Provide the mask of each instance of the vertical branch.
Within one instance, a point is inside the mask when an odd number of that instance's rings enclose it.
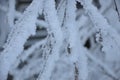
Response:
[[[78,66],[77,68],[76,64],[74,64],[75,66],[75,71],[74,69],[75,75],[75,80],[79,80],[79,75]]]
[[[65,11],[66,6],[65,8],[66,4],[66,0],[61,0],[59,5],[58,6],[57,10],[59,21],[60,25],[63,25],[64,23]]]
[[[1,53],[0,58],[0,80],[6,80],[8,72],[11,66],[16,60],[19,55],[20,55],[23,50],[24,43],[25,43],[29,36],[33,35],[34,33],[35,35],[35,31],[36,29],[35,24],[37,19],[38,13],[40,6],[42,7],[42,0],[34,0],[26,10],[23,14],[23,15],[18,21],[15,25],[17,27],[12,28],[11,32],[9,36],[9,39],[6,44],[4,51]]]
[[[8,23],[11,28],[14,26],[14,22],[15,14],[15,7],[16,3],[15,0],[9,0],[8,15]]]
[[[76,5],[75,0],[69,1],[71,0],[67,0],[66,11],[66,17],[65,22],[65,26],[67,29],[69,33],[69,38],[68,42],[69,44],[70,54],[73,54],[70,56],[74,58],[70,58],[74,60],[74,62],[78,59],[76,59],[78,51],[76,47],[77,41],[76,43],[77,39],[77,30],[78,32],[75,20],[76,14],[75,12],[76,8],[75,3]]]
[[[59,59],[59,56],[60,52],[59,51],[61,47],[63,40],[61,28],[58,18],[56,9],[55,8],[55,1],[53,0],[46,0],[45,3],[45,8],[44,8],[46,20],[48,21],[50,28],[51,32],[53,33],[53,37],[55,41],[55,43],[54,43],[52,52],[48,58],[48,61],[47,59],[45,70],[41,76],[39,76],[38,80],[50,80],[51,74],[55,66],[55,62]]]
[[[118,8],[116,0],[114,0],[115,8],[116,11],[118,15],[119,20],[120,22],[120,12]]]
[[[86,80],[88,75],[87,64],[87,58],[85,53],[83,49],[82,48],[82,44],[78,36],[79,36],[78,33],[79,35],[78,31],[79,33],[79,28],[77,26],[75,18],[76,18],[76,12],[75,14],[76,8],[76,4],[75,0],[70,1],[72,0],[67,0],[67,4],[66,13],[67,14],[66,17],[66,22],[65,26],[67,27],[69,34],[69,41],[68,41],[70,45],[69,47],[71,50],[70,49],[71,52],[70,57],[73,64],[76,63],[79,73],[79,79]]]

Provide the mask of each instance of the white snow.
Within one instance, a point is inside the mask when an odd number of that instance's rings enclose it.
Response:
[[[49,0],[45,1],[45,8],[44,6],[45,13],[45,17],[48,22],[48,23],[53,34],[54,35],[55,43],[53,46],[52,54],[50,54],[46,63],[45,71],[43,73],[40,78],[37,79],[40,80],[49,80],[51,76],[51,74],[53,70],[55,67],[55,62],[59,59],[60,55],[59,56],[60,52],[61,51],[59,51],[61,46],[62,46],[63,39],[62,35],[63,37],[62,33],[59,21],[57,16],[57,12],[55,8],[55,4],[54,0]]]
[[[26,10],[23,14],[23,15],[18,21],[15,25],[15,27],[14,27],[9,35],[9,37],[5,46],[5,50],[1,53],[0,58],[0,79],[5,80],[6,80],[8,72],[11,66],[15,61],[18,56],[20,55],[23,50],[24,43],[25,43],[29,36],[35,34],[36,27],[35,24],[38,14],[38,10],[40,10],[39,8],[42,4],[41,5],[42,1],[42,0],[41,1],[37,0],[34,0]]]
[[[118,32],[112,27],[108,24],[107,20],[101,15],[95,6],[92,5],[90,1],[84,0],[77,0],[81,2],[85,9],[87,14],[88,14],[90,18],[94,25],[94,26],[98,32],[97,36],[96,36],[97,38],[95,39],[100,40],[97,42],[100,42],[103,46],[103,47],[102,51],[106,53],[106,58],[113,61],[116,60],[114,61],[118,60],[118,57],[120,57],[120,52],[119,54],[120,50],[120,42],[119,44],[120,38]]]

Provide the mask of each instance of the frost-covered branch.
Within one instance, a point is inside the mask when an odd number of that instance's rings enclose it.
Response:
[[[15,13],[15,7],[16,1],[14,0],[9,0],[9,4],[8,13],[8,23],[10,28],[14,27],[14,23]]]
[[[42,45],[45,44],[46,40],[46,39],[42,40],[41,40],[37,42],[29,48],[22,53],[24,54],[21,54],[20,59],[20,60],[25,61],[28,57],[30,55],[38,48]]]
[[[67,27],[69,34],[69,41],[68,39],[69,46],[68,46],[70,49],[70,53],[71,57],[70,57],[73,63],[77,63],[75,64],[79,66],[77,66],[78,68],[79,74],[79,78],[83,80],[86,80],[88,75],[87,64],[87,59],[86,55],[83,51],[80,46],[82,46],[82,45],[78,36],[79,32],[78,34],[79,28],[77,27],[76,20],[76,11],[75,13],[76,9],[76,1],[74,0],[70,1],[72,0],[67,0],[66,13],[67,14],[66,17],[65,26]]]
[[[114,0],[115,8],[116,11],[118,15],[119,20],[120,22],[120,8],[119,4],[120,2],[118,0]]]
[[[81,3],[86,11],[86,12],[89,16],[95,27],[98,32],[98,34],[96,36],[96,40],[102,44],[103,46],[102,51],[106,53],[106,57],[107,59],[116,60],[119,55],[120,58],[120,52],[119,54],[120,50],[120,42],[119,44],[120,38],[118,32],[114,29],[116,28],[111,27],[108,23],[106,19],[102,16],[95,6],[92,5],[91,1],[87,0],[78,0],[80,3],[81,1]],[[116,53],[113,55],[111,54]]]
[[[58,6],[57,11],[58,16],[60,25],[63,26],[65,19],[64,19],[66,15],[65,16],[66,4],[66,0],[61,0],[61,1]]]
[[[35,24],[37,19],[39,8],[41,7],[42,10],[42,0],[34,0],[26,10],[23,14],[23,15],[18,21],[15,25],[15,26],[11,31],[8,38],[7,43],[6,43],[4,51],[1,53],[0,58],[0,80],[6,80],[8,72],[11,66],[15,61],[18,56],[20,55],[23,50],[24,46],[23,48],[24,44],[29,37],[30,36],[35,34],[36,28]]]
[[[51,74],[53,70],[55,67],[55,63],[58,59],[59,61],[60,54],[59,56],[60,52],[60,49],[62,45],[63,39],[63,37],[60,24],[58,19],[57,12],[55,8],[55,4],[54,0],[46,0],[45,3],[45,8],[44,6],[45,13],[45,17],[48,22],[50,26],[50,29],[53,34],[53,38],[55,39],[55,43],[54,43],[52,52],[48,58],[47,63],[46,61],[46,66],[45,70],[42,75],[37,79],[39,80],[49,80],[51,76]],[[48,33],[49,35],[49,32]]]
[[[28,49],[23,51],[22,53],[18,58],[15,65],[21,64],[20,63],[20,61],[24,62],[28,57],[29,56],[37,49],[41,46],[46,43],[46,39],[42,40],[41,40],[37,42],[29,48]]]
[[[104,0],[35,0],[28,6],[31,1],[26,0],[18,1],[16,5],[12,2],[17,0],[8,0],[9,7],[4,7],[6,3],[0,1],[0,15],[6,15],[7,13],[8,19],[8,26],[12,27],[10,33],[5,33],[8,27],[4,27],[4,23],[6,25],[7,21],[3,21],[0,25],[0,44],[2,48],[5,38],[8,34],[8,38],[3,50],[0,54],[0,80],[4,80],[12,78],[15,80],[36,80],[34,79],[41,80],[96,80],[98,77],[102,80],[107,80],[105,79],[111,80],[111,79],[115,80],[119,80],[118,76],[119,72],[120,42],[119,44],[120,38],[120,31],[118,17],[117,13],[119,8],[119,0],[110,0],[106,4]],[[20,13],[19,10],[22,10],[27,6],[29,7],[22,13]],[[41,35],[47,37],[41,41]],[[7,17],[0,16],[1,21]],[[99,6],[98,11],[95,6]],[[117,8],[117,12],[115,11],[115,7]],[[30,36],[35,34],[36,32],[36,36]],[[23,49],[25,44],[25,50]],[[46,30],[43,31],[44,27]],[[17,12],[15,9],[16,6]],[[115,5],[114,1],[116,1]],[[37,33],[36,31],[37,26]],[[116,27],[111,27],[114,26]]]

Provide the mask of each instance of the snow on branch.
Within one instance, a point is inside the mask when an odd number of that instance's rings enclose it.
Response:
[[[65,8],[66,4],[66,0],[61,0],[61,1],[58,6],[57,11],[58,16],[60,25],[62,26],[64,22],[65,14],[66,6]]]
[[[67,0],[66,13],[67,14],[65,20],[65,26],[67,29],[69,34],[69,38],[68,41],[69,47],[71,50],[70,55],[71,53],[74,61],[75,63],[76,59],[76,55],[77,56],[76,54],[78,53],[77,47],[76,49],[76,45],[79,44],[75,41],[77,41],[77,37],[78,33],[77,35],[78,29],[79,28],[77,28],[75,20],[76,14],[75,12],[76,8],[75,4],[76,4],[75,0],[69,1],[71,0]],[[73,55],[74,55],[74,56],[73,57]]]
[[[96,40],[101,43],[103,47],[102,50],[102,51],[106,53],[106,58],[107,60],[111,60],[113,61],[119,59],[118,57],[120,57],[120,52],[119,54],[120,50],[120,42],[119,44],[120,38],[118,32],[114,29],[116,28],[111,27],[108,23],[106,19],[102,16],[95,6],[92,5],[91,1],[87,0],[76,0],[80,2],[81,2],[81,3],[86,11],[86,12],[89,16],[95,27],[97,31],[96,36]],[[111,54],[115,53],[114,54],[114,55]]]
[[[120,22],[120,11],[119,0],[114,0],[115,8],[116,11],[118,15],[119,20]]]
[[[28,57],[29,56],[32,54],[33,54],[33,52],[41,46],[45,44],[46,43],[46,39],[42,40],[41,40],[37,42],[29,48],[28,49],[23,51],[23,52],[18,58],[16,61],[15,65],[18,65],[20,61],[24,62]]]
[[[76,1],[74,0],[70,1],[72,0],[67,0],[66,13],[67,14],[66,17],[65,26],[67,27],[69,34],[69,40],[68,40],[70,51],[70,55],[71,55],[70,57],[74,65],[74,63],[78,63],[75,65],[79,65],[77,66],[78,68],[79,74],[79,78],[83,80],[86,80],[88,75],[88,74],[87,70],[88,72],[87,63],[87,57],[85,53],[82,49],[82,47],[81,49],[82,44],[78,36],[79,36],[78,33],[79,35],[78,31],[79,33],[79,28],[76,23],[76,11],[75,13],[76,9]]]
[[[11,66],[15,61],[18,56],[20,55],[23,50],[24,47],[23,46],[26,41],[29,37],[30,36],[35,34],[36,28],[35,24],[37,19],[39,8],[41,7],[42,10],[42,0],[34,0],[30,5],[25,11],[22,16],[17,22],[15,25],[15,26],[11,31],[9,35],[9,37],[5,46],[5,48],[3,52],[1,53],[0,58],[0,80],[3,79],[1,80],[6,80],[8,72]]]
[[[57,14],[57,10],[55,8],[55,4],[54,0],[46,0],[45,3],[44,12],[45,10],[45,16],[46,22],[47,20],[50,27],[51,32],[48,31],[48,34],[51,33],[53,34],[53,39],[54,37],[55,42],[53,46],[52,53],[50,54],[46,63],[46,65],[45,69],[43,73],[38,79],[39,80],[49,80],[51,76],[51,74],[53,70],[55,67],[55,63],[58,59],[59,60],[60,55],[59,57],[60,52],[59,51],[62,45],[63,40],[61,28],[58,18]]]

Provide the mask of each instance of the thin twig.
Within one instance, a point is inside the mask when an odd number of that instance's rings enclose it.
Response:
[[[114,0],[115,8],[116,11],[118,15],[119,19],[120,22],[120,13],[118,9],[118,7],[116,1],[117,0]]]

